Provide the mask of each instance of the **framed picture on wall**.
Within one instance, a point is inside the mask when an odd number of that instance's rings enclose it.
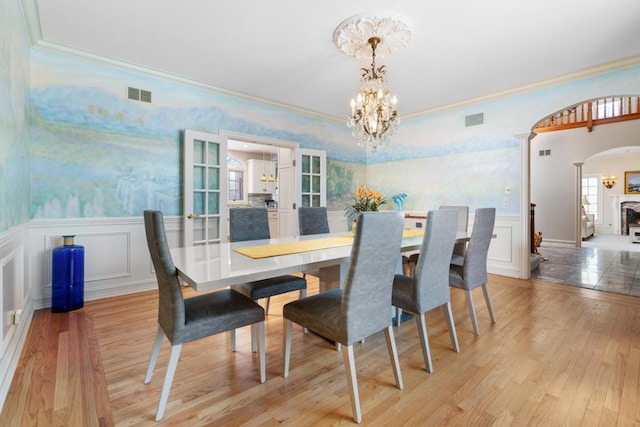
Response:
[[[625,171],[625,194],[640,194],[640,171]]]

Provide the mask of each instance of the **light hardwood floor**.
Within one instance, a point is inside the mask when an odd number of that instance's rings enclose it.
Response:
[[[459,354],[452,352],[443,314],[439,309],[426,314],[435,372],[426,373],[414,321],[404,323],[396,334],[405,389],[396,389],[382,333],[355,347],[364,425],[640,425],[640,298],[546,283],[490,276],[490,286],[498,322],[491,326],[480,289],[474,294],[479,316],[481,336],[473,335],[463,293],[452,289],[452,301],[461,350]],[[35,314],[20,363],[0,419],[0,425],[76,426],[111,425],[155,425],[154,417],[170,350],[166,338],[150,385],[142,384],[156,328],[156,295],[155,291],[85,303],[84,309],[58,315],[42,309]],[[238,352],[230,353],[227,333],[184,345],[162,425],[348,425],[353,424],[342,356],[321,338],[294,328],[290,377],[282,379],[282,304],[296,297],[274,297],[267,323],[267,382],[259,385],[255,355],[250,352],[249,329],[238,332]],[[310,282],[310,294],[317,290],[317,282]]]

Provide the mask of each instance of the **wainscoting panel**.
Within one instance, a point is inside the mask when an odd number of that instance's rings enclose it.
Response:
[[[34,220],[31,224],[31,248],[33,295],[36,308],[51,307],[51,255],[54,248],[62,244],[62,235],[75,235],[75,243],[84,247],[85,256],[84,277],[84,297],[85,301],[148,290],[156,288],[156,280],[147,246],[143,218],[127,218]],[[165,217],[165,224],[168,241],[171,247],[181,246],[183,239],[181,217]]]
[[[29,225],[28,223],[0,233],[0,306],[1,310],[0,327],[0,407],[4,402],[7,394],[23,347],[33,313],[33,308],[28,278],[29,265],[28,260]]]

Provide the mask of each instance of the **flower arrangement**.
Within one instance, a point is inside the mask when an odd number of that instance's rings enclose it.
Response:
[[[349,220],[353,220],[359,212],[370,211],[378,211],[380,206],[387,203],[386,198],[378,191],[374,191],[362,184],[354,193],[353,199],[356,202],[352,205],[345,207],[345,215]]]

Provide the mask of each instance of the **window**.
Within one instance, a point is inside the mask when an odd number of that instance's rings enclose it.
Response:
[[[242,201],[244,198],[243,184],[244,180],[244,168],[241,162],[228,156],[227,161],[229,180],[229,186],[228,184],[229,194],[228,199],[232,201]]]
[[[594,214],[595,221],[597,222],[601,216],[600,189],[600,175],[583,175],[582,182],[582,204],[585,210],[589,214]],[[584,203],[585,196],[588,204]]]

